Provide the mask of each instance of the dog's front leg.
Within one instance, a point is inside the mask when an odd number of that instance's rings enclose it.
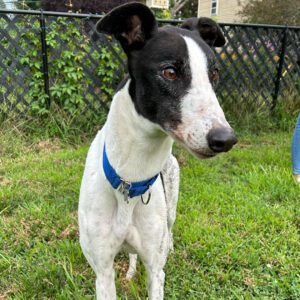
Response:
[[[146,253],[142,253],[141,257],[143,261],[147,271],[148,279],[148,290],[149,300],[164,300],[164,288],[165,274],[163,270],[164,266],[165,266],[169,250],[169,234],[167,225],[163,221],[160,225],[161,230],[156,231],[154,227],[153,229],[154,235],[157,239],[152,239],[152,245],[148,245]],[[161,198],[159,202],[164,203]],[[161,239],[158,237],[161,236]]]
[[[104,269],[100,270],[97,270],[96,288],[97,300],[115,300],[116,298],[116,292],[114,275],[113,262],[108,268],[108,266]]]
[[[105,214],[101,214],[101,210],[91,210],[87,214],[83,205],[79,211],[80,237],[80,241],[83,252],[86,258],[96,274],[96,294],[98,300],[116,300],[116,291],[114,277],[115,277],[113,265],[115,256],[118,252],[121,244],[113,229],[112,221],[115,209],[114,200],[108,197],[106,209],[107,209]],[[104,200],[102,204],[104,207]]]
[[[114,241],[112,238],[106,239],[104,235],[99,238],[92,239],[88,244],[82,242],[82,247],[84,251],[86,257],[93,269],[96,274],[96,290],[97,300],[116,300],[115,274],[114,267],[113,268],[115,254],[117,253]],[[100,233],[101,229],[98,230]]]
[[[154,268],[149,266],[149,267],[146,266],[147,271],[148,275],[148,289],[149,299],[152,300],[163,300],[164,296],[164,286],[165,274],[162,268]]]

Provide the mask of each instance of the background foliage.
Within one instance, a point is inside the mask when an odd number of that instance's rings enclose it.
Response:
[[[119,46],[106,36],[102,35],[96,37],[93,27],[96,21],[88,17],[83,19],[46,17],[46,24],[50,85],[51,109],[70,114],[74,116],[79,120],[78,115],[86,114],[89,109],[89,119],[92,120],[94,115],[102,120],[106,113],[115,88],[124,76],[125,68],[125,58]],[[251,119],[273,119],[277,112],[268,110],[273,99],[275,82],[282,45],[283,29],[258,28],[226,25],[222,27],[228,42],[226,46],[216,52],[221,68],[221,80],[217,91],[223,106],[235,122],[249,124]],[[0,90],[1,96],[4,100],[1,104],[1,111],[8,112],[10,107],[17,102],[16,108],[26,113],[29,107],[29,115],[39,115],[44,116],[49,113],[46,103],[49,99],[45,92],[42,65],[39,16],[22,15],[12,18],[2,15],[0,21],[1,27],[5,28],[2,40],[2,46],[6,55],[1,62],[0,67],[0,76],[9,70],[13,73],[2,77]],[[296,115],[298,110],[300,86],[299,79],[299,56],[297,44],[299,40],[299,33],[296,29],[290,31],[287,36],[287,44],[282,73],[281,85],[282,93],[279,99],[281,112],[276,115],[282,117],[289,114]],[[155,10],[156,15],[160,18],[170,18],[170,11]],[[13,93],[6,91],[14,86]],[[7,103],[7,110],[3,109]]]
[[[170,12],[172,16],[172,18],[178,18],[182,19],[191,17],[195,17],[197,16],[198,6],[198,0],[170,0]]]
[[[116,78],[116,73],[120,68],[120,64],[118,60],[112,58],[113,54],[104,44],[99,51],[92,51],[94,41],[86,34],[84,24],[79,20],[73,20],[70,22],[65,18],[58,18],[48,22],[46,42],[48,46],[49,74],[51,81],[50,94],[52,104],[56,105],[68,112],[72,114],[83,111],[85,104],[84,97],[87,97],[87,93],[88,87],[94,84],[89,76],[85,76],[86,69],[92,70],[92,75],[98,78],[100,85],[96,87],[95,92],[101,94],[102,101],[110,101],[112,96],[115,83],[121,80],[123,73],[119,73],[119,77]],[[20,62],[24,67],[28,67],[32,76],[28,78],[29,92],[29,96],[33,101],[31,108],[34,113],[42,114],[47,112],[46,104],[48,96],[44,92],[44,81],[42,71],[42,62],[40,54],[40,38],[35,31],[25,31],[23,38],[19,40],[20,46],[28,51],[20,57]],[[24,19],[19,26],[26,26],[27,19]],[[32,25],[39,28],[39,21],[35,21]],[[118,45],[112,43],[116,51],[119,51]],[[94,61],[98,64],[96,66],[92,65]],[[30,40],[31,47],[27,47]],[[62,46],[67,44],[67,48]],[[90,54],[91,59],[87,58]]]
[[[250,0],[242,2],[243,4],[240,14],[247,23],[262,24],[292,25],[300,25],[300,1],[288,0]]]

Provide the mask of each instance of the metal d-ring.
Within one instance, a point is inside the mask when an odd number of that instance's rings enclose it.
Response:
[[[143,195],[141,195],[141,200],[144,205],[146,205],[150,202],[151,196],[151,186],[148,186],[148,197],[146,203],[144,200]]]

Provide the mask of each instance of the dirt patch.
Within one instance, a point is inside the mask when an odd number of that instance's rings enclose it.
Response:
[[[126,279],[126,274],[128,270],[129,266],[129,260],[124,258],[120,259],[119,257],[114,263],[115,268],[119,273],[120,274],[119,277],[121,285],[123,289],[128,290],[128,283],[129,283]]]
[[[250,144],[246,143],[239,143],[238,142],[237,147],[242,148],[240,149],[249,148],[253,146],[253,145],[249,143]]]
[[[79,235],[78,227],[74,224],[69,224],[63,231],[60,235],[60,238],[64,239],[65,238],[75,238],[76,236],[76,239]]]
[[[12,184],[12,181],[4,177],[5,176],[0,176],[0,186],[3,187],[8,186]],[[1,297],[0,299],[1,300]]]
[[[61,147],[58,139],[53,139],[55,140],[46,140],[38,142],[35,146],[34,144],[34,149],[40,152],[55,152],[61,150]]]
[[[8,298],[9,294],[10,294],[14,291],[13,290],[9,290],[7,291],[3,292],[5,293],[0,293],[0,300],[4,300]]]
[[[245,277],[244,280],[244,284],[249,287],[253,287],[255,284],[255,282],[253,278],[251,277]]]

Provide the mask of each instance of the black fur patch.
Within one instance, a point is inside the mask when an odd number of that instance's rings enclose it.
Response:
[[[215,64],[216,60],[212,50],[209,46],[219,46],[226,42],[219,27],[214,21],[207,18],[193,19],[189,19],[183,24],[183,28],[168,26],[158,29],[155,17],[148,7],[140,3],[130,3],[117,7],[100,20],[97,24],[97,30],[103,32],[114,35],[120,42],[128,58],[128,68],[131,81],[129,91],[135,106],[137,112],[149,120],[169,129],[178,127],[176,126],[181,123],[181,100],[187,93],[191,85],[192,76],[190,66],[187,45],[183,36],[187,36],[193,39],[199,46],[205,54],[207,59],[208,70],[207,70],[209,78],[213,79],[219,77],[212,71],[216,70]],[[167,69],[168,74],[173,74],[170,76],[165,76],[164,69]],[[213,85],[217,80],[212,80]],[[125,84],[126,80],[120,85]]]
[[[163,127],[167,124],[172,128],[176,128],[181,122],[181,116],[180,101],[186,94],[191,85],[191,72],[187,46],[182,36],[187,36],[193,39],[205,53],[208,61],[208,66],[214,65],[215,57],[209,46],[204,42],[196,31],[190,31],[171,26],[167,26],[160,29],[154,37],[150,39],[142,49],[138,51],[132,51],[128,56],[128,65],[131,82],[129,90],[131,96],[134,102],[137,112],[149,120]],[[166,79],[162,76],[162,70],[169,67],[176,69],[177,77],[174,81]]]

